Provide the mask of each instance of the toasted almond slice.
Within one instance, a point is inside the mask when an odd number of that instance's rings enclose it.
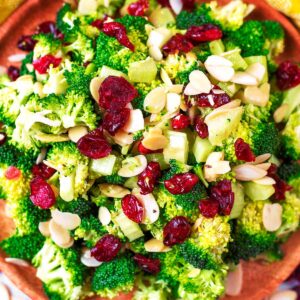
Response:
[[[173,85],[169,87],[167,87],[167,92],[175,93],[180,94],[182,93],[184,85],[180,84],[177,84]]]
[[[236,108],[240,106],[241,102],[240,100],[234,100],[230,102],[215,109],[205,117],[205,122],[207,122],[213,119],[218,116],[225,114],[232,109]]]
[[[68,242],[64,244],[57,244],[60,248],[67,249],[73,246],[74,242],[74,239],[72,238],[70,238],[69,242]]]
[[[200,91],[196,88],[190,83],[188,83],[184,90],[184,94],[190,96],[197,95],[201,93],[201,91]]]
[[[237,83],[238,84],[250,86],[254,86],[258,85],[258,82],[256,78],[249,74],[245,72],[236,72],[232,78],[231,77],[231,82]]]
[[[107,207],[101,206],[99,209],[98,214],[98,218],[102,224],[102,225],[106,226],[107,225],[111,222],[111,214]]]
[[[144,245],[146,251],[149,252],[162,252],[165,246],[163,242],[163,241],[153,238],[153,239],[148,240]]]
[[[224,153],[222,152],[214,152],[210,153],[206,161],[206,165],[210,165],[210,166],[215,164],[224,159]]]
[[[243,271],[241,263],[239,264],[238,264],[235,270],[231,272],[228,273],[225,283],[225,291],[226,295],[232,296],[236,296],[239,295],[242,289],[243,281]]]
[[[172,9],[177,16],[181,11],[183,7],[183,4],[181,0],[170,0],[169,2]]]
[[[8,56],[8,61],[11,62],[21,62],[26,56],[26,54],[20,53],[16,54],[15,54]]]
[[[219,175],[225,174],[229,172],[231,169],[229,161],[221,161],[219,162],[218,162],[214,168],[215,173]]]
[[[257,62],[253,64],[252,64],[246,69],[246,73],[247,73],[254,77],[259,81],[257,82],[261,82],[265,74],[266,70],[265,66],[258,62]]]
[[[180,108],[181,100],[181,96],[176,93],[167,93],[166,107],[167,111],[171,113],[176,111]]]
[[[199,91],[199,95],[201,93],[209,93],[212,87],[210,80],[208,78],[202,71],[198,70],[195,70],[190,73],[189,78],[190,83],[193,87],[195,89]]]
[[[232,170],[234,171],[236,175],[235,174],[236,179],[243,181],[250,181],[259,179],[264,177],[267,175],[267,171],[264,170],[256,166],[248,164],[245,164],[237,166]]]
[[[150,46],[149,49],[149,55],[156,61],[161,61],[163,59],[163,55],[159,47],[154,46]]]
[[[6,285],[2,283],[0,283],[0,290],[1,300],[9,300],[11,299],[9,291]]]
[[[45,221],[47,222],[40,222],[38,226],[39,230],[43,236],[47,237],[50,236],[49,221]]]
[[[274,121],[277,123],[279,123],[283,121],[289,109],[289,106],[286,102],[284,105],[283,103],[280,107],[279,106],[276,110],[273,115]]]
[[[265,163],[257,164],[255,166],[261,169],[266,171],[270,168],[271,164],[272,163],[267,163],[269,162]]]
[[[81,258],[80,259],[82,264],[88,267],[97,267],[101,265],[103,263],[101,262],[100,262],[93,257],[91,255],[91,251],[88,249],[86,249],[81,256]]]
[[[281,290],[283,291],[278,291],[271,295],[268,299],[269,300],[296,300],[297,298],[297,293],[293,290]]]
[[[101,77],[96,77],[92,79],[90,83],[90,90],[91,94],[95,101],[99,102],[99,90],[101,85],[105,78]]]
[[[51,213],[52,217],[56,224],[57,224],[68,230],[73,230],[77,228],[81,223],[81,218],[76,214],[71,213],[67,212],[62,212],[57,209],[55,209],[51,211]]]
[[[171,86],[173,85],[171,80],[168,74],[163,67],[162,69],[161,67],[160,76],[162,80],[167,86]]]
[[[265,107],[267,105],[270,95],[270,84],[268,83],[264,83],[263,85],[259,87],[255,86],[249,86],[245,88],[244,93],[244,98],[245,102],[253,104],[261,107]]]
[[[99,188],[102,194],[108,197],[117,198],[123,198],[125,195],[130,194],[130,191],[127,189],[119,185],[104,183],[103,184],[99,184]]]
[[[68,135],[71,141],[74,141],[72,142],[77,143],[81,137],[85,136],[88,132],[88,129],[84,126],[75,126],[77,127],[73,127],[68,130]]]
[[[204,63],[205,67],[208,66],[217,66],[232,67],[233,65],[231,61],[221,56],[216,55],[212,55],[208,57]]]
[[[42,163],[45,158],[47,153],[47,149],[46,148],[42,148],[36,160],[36,164],[38,164]]]
[[[6,260],[5,261],[12,264],[23,267],[27,267],[31,265],[25,260],[17,258],[12,258],[8,257],[4,259]]]
[[[138,155],[134,157],[129,157],[122,161],[122,166],[120,170],[118,171],[118,175],[127,178],[135,176],[139,174],[146,168],[147,164],[147,160],[145,156],[143,155]]]
[[[143,146],[150,150],[154,150],[153,151],[165,148],[166,147],[168,143],[168,139],[164,136],[161,134],[149,134],[144,138],[142,142]]]
[[[277,203],[272,203],[274,204],[265,204],[263,208],[263,224],[266,230],[272,232],[273,232],[279,229],[282,223],[282,207],[281,205]]]
[[[130,133],[137,132],[135,131],[143,130],[145,126],[144,123],[144,119],[142,111],[139,109],[134,109],[130,111],[130,115],[128,120],[123,128],[124,131]]]
[[[198,276],[200,274],[201,270],[197,268],[193,268],[188,274],[188,276],[187,274],[188,278],[194,278]]]
[[[272,155],[269,153],[265,153],[267,154],[264,154],[257,156],[254,162],[252,163],[255,164],[260,164],[270,159]]]
[[[49,224],[49,229],[52,240],[58,245],[64,245],[70,242],[70,238],[71,239],[69,231],[64,228],[58,224],[52,219]]]
[[[273,178],[266,176],[260,179],[254,180],[252,181],[258,184],[265,185],[274,185],[276,182]]]
[[[149,37],[147,41],[147,46],[149,47],[153,46],[156,47],[160,49],[169,39],[172,35],[172,31],[165,27],[161,27],[157,28],[152,27],[152,29],[149,34]]]
[[[119,145],[122,146],[124,146],[129,145],[133,143],[133,135],[122,130],[118,130],[116,134],[113,137],[114,142]]]
[[[157,87],[148,93],[144,101],[144,110],[150,113],[158,113],[162,111],[165,106],[166,102],[166,88],[164,87]]]
[[[216,79],[221,82],[226,82],[230,81],[233,77],[235,73],[234,69],[232,67],[222,66],[206,66],[206,68],[210,75]]]

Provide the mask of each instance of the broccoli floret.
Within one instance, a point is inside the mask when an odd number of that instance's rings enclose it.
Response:
[[[81,198],[77,198],[79,199],[73,199],[75,200],[69,202],[59,199],[56,204],[59,210],[65,212],[67,212],[79,215],[81,219],[82,218],[85,217],[92,213],[93,203],[85,199]]]
[[[195,232],[193,232],[190,238],[186,240],[183,244],[179,246],[181,255],[183,256],[185,260],[196,268],[205,269],[212,269],[216,270],[220,268],[220,264],[222,263],[222,256],[227,250],[227,246],[230,240],[231,229],[228,221],[228,217],[224,217],[218,216],[214,218],[207,218],[200,216],[199,221],[199,226]]]
[[[113,16],[115,15],[119,8],[121,8],[124,2],[124,0],[113,0],[109,2],[109,5],[106,4],[104,0],[102,0],[98,2],[99,4],[97,5],[99,5],[97,9],[98,14],[102,15],[103,16]]]
[[[283,146],[284,150],[283,153],[286,157],[291,159],[294,160],[299,160],[300,158],[300,110],[291,114],[287,123],[285,127],[282,132],[282,138]]]
[[[23,198],[15,200],[8,199],[7,204],[9,208],[10,214],[15,224],[17,229],[17,233],[20,235],[32,234],[38,231],[38,227],[40,222],[46,221],[50,219],[50,214],[49,210],[45,210],[41,209],[33,204],[29,197],[23,196]]]
[[[205,62],[208,57],[212,55],[209,45],[209,43],[202,43],[202,44],[196,47],[194,47],[193,52],[195,52],[197,59],[203,63]]]
[[[79,151],[74,143],[70,142],[63,142],[61,143],[53,143],[51,148],[48,153],[46,160],[48,164],[59,172],[60,180],[60,195],[62,199],[66,201],[70,201],[76,198],[80,195],[85,194],[87,188],[89,187],[88,182],[88,166],[89,162],[88,158],[82,155]]]
[[[37,41],[33,51],[33,60],[38,59],[36,58],[42,57],[48,54],[50,54],[55,55],[61,48],[62,44],[60,40],[55,38],[53,35],[40,33],[33,36],[33,39]]]
[[[70,4],[66,3],[62,6],[62,7],[57,13],[56,19],[56,23],[57,27],[63,34],[68,35],[69,35],[72,30],[73,26],[73,24],[71,24],[65,19],[64,19],[67,14],[72,14],[72,12]]]
[[[187,84],[189,81],[189,76],[192,71],[197,70],[201,70],[201,69],[196,61],[193,62],[193,63],[188,69],[184,70],[180,70],[178,71],[175,79],[175,83],[178,84]]]
[[[293,187],[293,192],[300,196],[300,164],[297,162],[286,162],[288,163],[283,163],[278,169],[278,175],[291,186]]]
[[[107,233],[107,231],[104,226],[102,226],[98,218],[93,216],[94,215],[90,215],[81,219],[81,223],[79,227],[78,226],[74,232],[74,238],[77,239],[82,239],[84,240],[87,247],[92,248],[103,235]]]
[[[147,254],[147,251],[145,249],[145,238],[143,237],[140,238],[135,240],[131,242],[130,243],[130,250],[131,250],[136,253],[145,254]]]
[[[0,242],[0,246],[10,257],[22,259],[26,260],[31,261],[33,258],[40,250],[43,246],[45,239],[39,232],[35,232],[35,233],[23,235],[21,236],[16,234]]]
[[[245,205],[241,215],[237,221],[236,227],[234,226],[232,235],[233,241],[229,243],[228,247],[229,249],[228,255],[226,257],[231,261],[238,263],[240,259],[247,260],[254,258],[258,255],[272,248],[276,240],[276,235],[272,232],[268,232],[264,227],[262,220],[262,214],[264,205],[270,202],[266,201],[256,201],[254,202],[249,202]]]
[[[92,290],[102,297],[113,298],[121,292],[128,292],[132,290],[134,286],[134,274],[135,268],[134,263],[131,257],[127,256],[122,256],[115,259],[109,262],[104,262],[98,267],[93,275],[92,280]]]
[[[31,76],[35,77],[35,72],[32,65],[32,70],[30,71],[27,66],[29,64],[31,65],[33,61],[33,55],[34,55],[33,51],[30,51],[22,61],[21,67],[20,70],[20,75],[33,75]]]
[[[69,300],[78,300],[82,293],[82,286],[84,282],[84,274],[86,269],[80,262],[80,255],[74,248],[63,249],[57,246],[49,239],[47,239],[43,247],[34,258],[33,261],[34,266],[37,267],[37,277],[41,279],[47,288],[47,291],[59,295],[62,299]]]
[[[162,177],[161,180],[167,180],[177,174],[184,173],[188,172],[192,167],[185,164],[174,159],[170,159],[169,162],[169,164],[170,168],[166,171],[164,172]]]

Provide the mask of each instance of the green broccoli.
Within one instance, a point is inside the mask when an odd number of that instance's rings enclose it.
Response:
[[[140,238],[135,240],[131,242],[130,243],[130,251],[131,249],[134,253],[147,254],[147,250],[146,252],[145,247],[144,245],[145,243],[145,238],[143,237]]]
[[[169,169],[163,172],[163,174],[161,180],[167,180],[174,176],[175,175],[181,173],[185,173],[191,170],[193,168],[190,166],[185,164],[174,159],[170,159],[169,162]]]
[[[35,232],[35,233],[23,235],[21,236],[16,234],[8,238],[1,241],[0,246],[9,256],[13,258],[17,258],[26,260],[31,261],[33,258],[40,250],[43,246],[45,239],[39,232]]]
[[[71,5],[69,3],[65,3],[59,11],[57,12],[56,21],[57,28],[64,34],[69,34],[69,33],[72,28],[72,26],[66,22],[65,22],[64,18],[67,13],[72,13],[71,9]]]
[[[77,198],[69,202],[59,199],[57,200],[56,205],[60,211],[67,212],[79,215],[81,219],[82,218],[89,216],[88,215],[92,213],[93,205],[93,203],[85,199],[81,198]]]
[[[33,36],[33,39],[38,42],[35,45],[33,52],[33,60],[34,60],[45,55],[50,54],[54,55],[61,49],[62,43],[59,39],[56,39],[53,35],[40,33]]]
[[[119,169],[121,168],[122,164],[123,157],[119,155],[119,156],[116,157],[115,165],[114,163],[112,174],[110,175],[103,176],[101,179],[106,183],[112,184],[123,185],[127,179],[128,178],[123,177],[119,175],[118,174]]]
[[[283,153],[286,157],[291,159],[294,160],[299,160],[300,158],[300,110],[298,110],[290,115],[288,122],[287,122],[285,127],[282,132],[282,136],[283,148],[284,149]]]
[[[272,248],[276,240],[276,236],[275,233],[269,232],[264,228],[262,220],[262,213],[264,205],[270,202],[266,201],[257,201],[253,202],[249,202],[245,205],[241,215],[238,219],[236,224],[233,228],[232,237],[233,241],[230,242],[228,246],[229,251],[225,258],[232,262],[238,263],[240,259],[247,260],[254,258],[258,255]]]
[[[178,84],[187,84],[189,81],[189,76],[192,71],[197,70],[201,70],[201,69],[196,61],[193,61],[193,64],[190,66],[185,70],[183,70],[179,69],[175,78],[175,83]]]
[[[132,290],[134,286],[134,280],[135,266],[133,260],[130,256],[121,256],[123,257],[118,257],[111,261],[102,263],[96,270],[92,278],[92,282],[91,286],[93,291],[97,293],[99,296],[104,297],[112,298],[116,296],[121,292],[128,292]]]
[[[57,246],[49,239],[47,239],[43,247],[33,259],[33,263],[37,270],[37,277],[41,279],[46,287],[48,293],[55,293],[65,300],[77,300],[82,294],[82,287],[84,283],[84,276],[86,269],[80,262],[80,255],[74,248],[63,249]]]
[[[33,68],[33,66],[31,67],[27,67],[28,63],[30,65],[32,65],[33,60],[33,55],[34,55],[33,51],[30,51],[22,61],[21,67],[20,70],[20,75],[32,75],[35,79],[35,72]],[[31,69],[32,68],[32,71]]]
[[[293,192],[297,194],[297,196],[300,196],[300,164],[297,162],[287,162],[280,165],[280,167],[278,169],[278,174],[280,177],[282,179],[288,183],[289,185],[293,187]]]

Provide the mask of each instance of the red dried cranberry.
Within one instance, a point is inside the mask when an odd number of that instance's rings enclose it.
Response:
[[[239,138],[235,141],[234,146],[235,150],[235,154],[238,160],[246,161],[247,162],[251,162],[255,161],[255,156],[251,149],[249,144],[245,142],[244,141],[242,138]]]
[[[193,44],[183,35],[178,33],[170,39],[163,47],[162,49],[166,55],[175,53],[180,52],[188,53],[189,52],[193,49]]]
[[[101,238],[91,250],[91,256],[95,258],[97,260],[101,262],[107,262],[112,260],[116,257],[120,250],[122,245],[120,239],[111,234],[107,234]]]
[[[169,0],[159,0],[157,1],[159,5],[160,4],[162,7],[170,7],[170,5]]]
[[[201,26],[191,26],[187,31],[185,35],[188,39],[189,40],[196,44],[202,42],[209,42],[215,40],[221,39],[223,34],[222,33],[221,29],[217,26],[210,24],[205,24]]]
[[[20,71],[19,68],[18,68],[14,66],[9,66],[7,70],[7,74],[11,81],[15,81],[20,75]]]
[[[199,206],[200,212],[205,218],[214,218],[217,214],[219,210],[219,202],[215,200],[209,199],[207,200],[202,200],[199,202]]]
[[[148,149],[144,146],[143,146],[142,142],[139,142],[138,147],[137,146],[139,153],[146,155],[149,154],[158,153],[162,153],[163,151],[163,149],[153,150]]]
[[[211,188],[210,192],[210,196],[212,200],[216,200],[219,204],[219,213],[223,215],[230,215],[234,202],[234,194],[232,190],[231,181],[229,180],[221,180],[223,181],[219,181],[216,185]]]
[[[285,61],[280,64],[276,72],[277,84],[279,88],[279,89],[284,90],[297,86],[300,82],[300,69],[298,65],[294,64],[289,61]]]
[[[31,192],[30,198],[34,205],[39,207],[43,209],[48,209],[52,207],[55,204],[56,200],[54,192],[50,185],[42,178],[40,177],[36,177],[31,180],[30,184]]]
[[[280,179],[278,175],[272,175],[274,176],[270,176],[275,180],[276,183],[273,186],[275,190],[275,192],[273,196],[275,200],[279,201],[285,199],[285,193],[288,191],[292,190],[292,187],[286,183],[286,182],[281,179]]]
[[[276,175],[278,167],[277,169],[277,166],[273,163],[271,163],[271,165],[267,171],[268,171],[268,176],[271,176],[272,178],[272,175]]]
[[[130,41],[127,35],[126,30],[126,29],[123,24],[122,24],[118,22],[107,22],[109,23],[104,23],[103,26],[102,31],[107,35],[116,38],[120,44],[128,48],[132,51],[134,51],[134,46]]]
[[[142,173],[139,174],[137,183],[140,188],[140,193],[144,195],[148,194],[153,192],[156,182],[157,184],[158,179],[161,175],[161,171],[160,166],[158,162],[150,162]]]
[[[183,10],[191,11],[194,10],[195,6],[195,0],[182,0],[183,6]]]
[[[204,139],[208,137],[209,136],[208,127],[204,121],[204,119],[199,116],[196,116],[194,123],[194,126],[195,130],[200,138]]]
[[[57,35],[58,31],[56,27],[56,26],[55,22],[51,21],[47,21],[40,23],[36,28],[36,32],[37,34],[42,33],[46,34],[50,33],[54,35],[55,36]]]
[[[141,269],[146,272],[152,274],[157,274],[160,270],[160,261],[161,260],[157,259],[148,258],[140,254],[135,254],[133,258],[134,260]]]
[[[52,55],[48,54],[33,61],[33,66],[36,71],[41,74],[46,74],[49,68],[51,64],[54,67],[58,67],[62,60],[62,58],[57,58]]]
[[[177,174],[172,177],[168,180],[164,181],[165,188],[172,194],[182,194],[190,192],[193,188],[198,182],[199,180],[198,176],[192,173],[186,172],[188,173]]]
[[[50,178],[56,171],[56,170],[48,166],[42,162],[41,163],[34,165],[32,169],[32,173],[34,176],[38,176],[46,180]]]
[[[119,111],[123,109],[129,103],[138,96],[138,92],[127,80],[122,77],[112,76],[108,76],[102,83],[99,90],[99,106],[107,110],[114,111]]]
[[[33,50],[36,43],[35,39],[34,41],[31,35],[24,35],[22,36],[21,36],[17,43],[17,47],[21,50],[26,51],[31,51]]]
[[[138,199],[136,196],[129,194],[125,196],[122,199],[121,206],[122,204],[122,209],[125,215],[131,220],[137,223],[141,223],[143,219],[144,213],[144,208],[142,204]]]
[[[94,20],[91,24],[91,26],[95,27],[100,30],[102,30],[105,19],[98,19]]]
[[[213,90],[209,93],[202,93],[193,97],[199,107],[206,107],[217,108],[230,102],[230,97],[225,92],[221,93],[217,93],[217,92]],[[213,88],[217,90],[215,87]],[[209,97],[211,98],[209,101]]]
[[[127,9],[129,14],[129,15],[136,16],[144,16],[146,12],[149,7],[149,3],[148,0],[139,0],[136,2],[134,2],[129,5]]]
[[[191,232],[191,227],[186,218],[182,216],[179,216],[175,217],[167,223],[163,230],[163,241],[166,246],[172,246],[176,244],[180,244],[184,242]]]
[[[124,127],[130,116],[130,109],[126,108],[123,108],[123,109],[117,112],[106,111],[106,113],[104,115],[103,124],[103,128],[107,130],[111,135],[115,135],[116,132],[120,129]]]
[[[88,157],[93,159],[97,159],[102,158],[107,156],[111,153],[112,149],[110,145],[106,140],[104,136],[101,128],[97,128],[79,139],[77,143],[77,147],[82,154]]]
[[[4,177],[5,175],[6,179],[11,180],[18,179],[21,175],[21,171],[17,168],[14,166],[9,166],[6,170],[4,174]]]
[[[7,138],[7,134],[4,132],[0,132],[0,146],[1,146],[6,142]]]
[[[183,114],[178,114],[178,115],[174,117],[171,121],[171,125],[173,129],[177,130],[184,129],[190,125],[190,120],[188,116]]]

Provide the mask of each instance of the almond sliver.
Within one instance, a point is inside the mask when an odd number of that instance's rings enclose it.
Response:
[[[152,239],[147,241],[144,245],[146,251],[149,252],[160,252],[164,249],[165,245],[164,244],[161,240],[158,240],[154,238]]]
[[[69,231],[64,228],[58,224],[52,219],[49,224],[49,228],[51,237],[54,242],[58,245],[64,245],[70,242],[71,238]]]
[[[81,223],[81,221],[80,217],[76,214],[71,213],[67,212],[62,212],[56,209],[54,210],[52,210],[51,213],[52,217],[55,222],[55,223],[68,230],[73,230],[77,228]]]
[[[267,176],[264,177],[260,179],[254,180],[252,181],[254,182],[261,185],[273,185],[277,182],[272,178]]]
[[[190,83],[195,89],[199,91],[199,95],[201,93],[209,93],[212,87],[210,80],[208,78],[202,71],[198,70],[195,70],[190,73],[189,78]]]
[[[241,263],[240,264],[239,263],[234,271],[228,273],[225,284],[225,291],[226,295],[232,296],[236,296],[239,295],[242,289],[243,279],[243,271]]]
[[[257,166],[246,164],[241,165],[237,166],[233,169],[236,175],[236,179],[243,181],[250,181],[259,179],[264,177],[267,175],[267,171],[257,167]]]
[[[271,163],[267,163],[269,162],[265,163],[257,164],[255,166],[261,169],[266,171],[271,167]]]
[[[277,203],[272,203],[274,204],[265,204],[263,208],[263,224],[266,230],[272,232],[273,232],[279,229],[282,223],[282,207],[281,205]]]

